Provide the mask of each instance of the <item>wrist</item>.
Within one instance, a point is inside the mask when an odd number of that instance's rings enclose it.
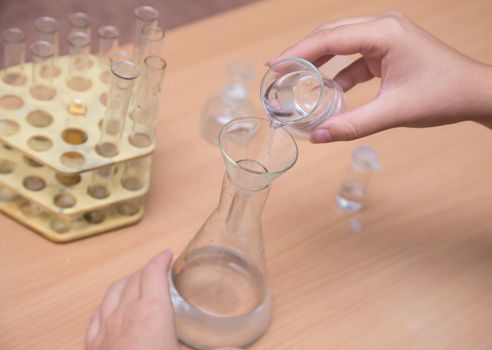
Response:
[[[469,106],[470,116],[470,120],[477,122],[486,126],[492,129],[492,66],[486,64],[478,63],[473,75],[473,85],[469,88],[470,98]]]

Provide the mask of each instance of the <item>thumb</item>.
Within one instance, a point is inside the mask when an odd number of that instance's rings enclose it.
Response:
[[[394,127],[398,126],[398,116],[397,118],[398,106],[387,96],[379,96],[374,100],[365,105],[350,111],[333,116],[314,130],[311,134],[310,142],[315,143],[324,143],[338,141],[347,141],[357,139],[363,137]]]

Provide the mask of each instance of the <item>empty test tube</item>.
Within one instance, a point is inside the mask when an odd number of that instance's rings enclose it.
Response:
[[[32,66],[32,75],[30,93],[36,99],[45,101],[53,99],[55,97],[56,93],[53,80],[54,76],[54,71],[53,62],[55,51],[53,46],[51,43],[44,41],[36,41],[31,46],[31,53],[33,61]]]
[[[84,91],[90,88],[91,82],[88,78],[87,72],[89,68],[90,38],[86,33],[80,32],[73,32],[68,35],[69,51],[69,60],[67,84],[72,90],[79,91]]]
[[[166,61],[159,56],[152,56],[145,57],[141,78],[138,81],[136,86],[132,109],[130,115],[133,120],[132,132],[130,136],[130,142],[137,147],[145,147],[153,143],[155,139],[155,129],[157,120],[160,94],[161,89],[166,67]]]
[[[81,12],[75,12],[77,13],[73,13],[68,16],[68,20],[70,29],[70,32],[82,32],[90,36],[90,28],[91,20],[89,16],[85,13]]]
[[[358,212],[363,206],[369,180],[371,173],[379,169],[380,168],[379,157],[377,151],[370,147],[366,146],[359,146],[352,152],[351,160],[344,179],[337,195],[336,201],[339,208],[346,212]]]
[[[101,76],[101,80],[105,83],[109,83],[111,79],[111,74],[110,70],[111,64],[118,62],[126,61],[130,60],[129,56],[127,52],[122,50],[115,50],[117,51],[112,51],[109,55],[108,59],[109,61],[107,75],[106,75],[104,71]],[[105,106],[107,106],[107,98],[108,100],[107,92],[103,92],[100,96],[100,102]]]
[[[113,62],[111,68],[112,75],[107,104],[101,130],[100,140],[96,148],[96,152],[103,157],[112,157],[118,154],[128,110],[129,101],[131,97],[135,80],[139,75],[138,69],[134,64],[129,61]]]
[[[3,56],[4,68],[2,76],[3,81],[11,85],[21,85],[25,83],[26,79],[24,72],[25,48],[25,37],[23,31],[17,28],[8,28],[1,32],[1,38],[3,49]]]
[[[92,172],[92,176],[90,184],[88,188],[88,194],[97,199],[102,199],[107,197],[110,195],[113,176],[117,167],[113,165],[108,166],[97,169]]]
[[[142,32],[140,37],[139,56],[135,58],[135,63],[141,68],[144,63],[144,59],[150,55],[163,56],[163,45],[165,33],[161,28],[155,25],[149,25],[142,28]]]
[[[145,187],[148,180],[148,174],[150,167],[150,156],[140,158],[128,160],[124,165],[124,172],[121,179],[121,183],[123,187],[127,190],[132,191],[136,191],[140,190]]]
[[[157,22],[159,17],[159,11],[153,7],[149,6],[142,6],[134,9],[135,25],[135,33],[134,44],[133,61],[138,64],[143,58],[142,54],[140,53],[141,39],[142,29],[146,26],[157,26]]]
[[[103,72],[101,76],[101,80],[106,83],[108,83],[110,78],[109,68],[111,63],[110,58],[111,54],[117,50],[118,45],[119,31],[117,27],[111,26],[103,26],[98,29],[99,50],[98,48],[99,59],[99,63],[101,68]]]
[[[47,16],[42,17],[38,18],[34,21],[34,26],[37,33],[38,39],[44,41],[48,42],[52,44],[54,48],[54,56],[53,65],[55,70],[55,74],[58,75],[60,72],[58,65],[57,59],[59,55],[59,26],[58,22],[55,18]]]

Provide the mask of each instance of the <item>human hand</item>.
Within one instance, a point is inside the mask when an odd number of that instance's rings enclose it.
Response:
[[[175,350],[179,349],[174,328],[172,309],[169,297],[167,278],[167,273],[171,259],[171,254],[168,250],[154,257],[143,269],[118,281],[111,286],[106,293],[102,303],[93,314],[87,334],[86,341],[86,350],[160,350],[164,349]]]
[[[319,67],[335,55],[346,55],[360,53],[361,57],[344,69],[334,78],[342,87],[345,92],[358,84],[376,77],[381,77],[380,88],[376,98],[367,104],[353,110],[331,117],[311,133],[311,141],[315,143],[355,139],[394,127],[426,127],[452,123],[470,119],[492,128],[492,67],[469,58],[436,38],[399,13],[392,12],[373,16],[347,18],[323,24],[302,40],[268,62],[271,65],[282,59],[293,57],[303,57]]]
[[[143,269],[114,283],[107,291],[102,303],[93,314],[87,334],[86,345],[86,350],[178,350],[179,347],[174,328],[173,311],[169,295],[167,275],[172,256],[171,251],[164,251],[151,259]],[[216,350],[235,350],[232,348],[224,348]]]

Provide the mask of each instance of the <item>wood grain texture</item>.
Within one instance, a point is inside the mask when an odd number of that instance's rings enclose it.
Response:
[[[492,222],[489,215],[492,204],[491,131],[472,122],[432,129],[395,129],[354,142],[325,145],[300,144],[300,158],[297,165],[274,184],[263,216],[268,264],[274,307],[274,318],[265,335],[250,349],[492,349]],[[66,245],[54,245],[6,218],[0,217],[0,349],[81,349],[89,316],[113,281],[139,268],[154,254],[167,247],[179,253],[217,203],[224,168],[218,150],[206,143],[199,133],[199,115],[206,99],[221,88],[225,65],[234,58],[247,59],[257,67],[259,77],[265,70],[262,64],[273,55],[302,37],[322,21],[353,15],[369,14],[392,9],[401,10],[426,29],[463,52],[485,62],[492,62],[492,47],[490,43],[492,3],[488,0],[436,0],[420,2],[390,0],[374,1],[279,0],[261,2],[169,32],[166,45],[169,68],[165,83],[151,188],[145,217],[138,226]],[[380,151],[383,169],[372,178],[368,207],[355,217],[365,226],[360,234],[350,233],[347,216],[337,211],[335,195],[344,174],[351,150],[358,144],[369,144]],[[350,109],[369,100],[377,91],[378,81],[360,85],[346,96]]]

